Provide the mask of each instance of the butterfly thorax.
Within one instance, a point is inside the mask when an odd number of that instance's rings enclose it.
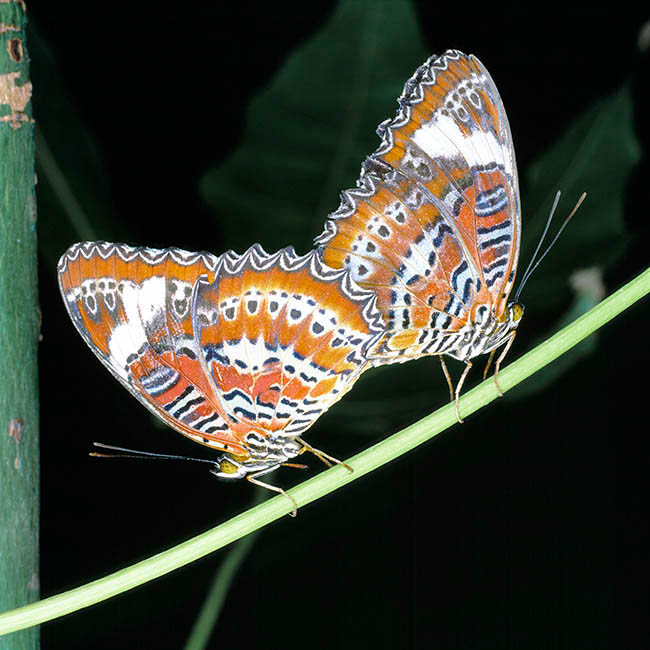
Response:
[[[475,317],[466,324],[459,332],[454,346],[445,351],[446,354],[461,361],[466,362],[479,355],[491,352],[505,344],[518,325],[523,314],[523,306],[518,303],[510,303],[506,311],[499,317],[486,306],[479,306],[475,311]]]
[[[212,471],[218,478],[231,479],[242,478],[248,474],[271,471],[302,452],[303,445],[295,440],[280,436],[271,436],[265,437],[252,430],[246,438],[249,454],[243,455],[225,453],[217,461],[218,470]]]
[[[423,356],[444,355],[466,362],[479,355],[490,352],[505,344],[518,325],[523,315],[524,307],[519,303],[510,303],[501,315],[497,315],[494,309],[484,305],[476,306],[466,324],[462,327],[454,331],[427,328],[419,331],[416,338],[407,338],[408,332],[390,332],[375,347],[369,355],[376,366],[388,363],[403,362]]]

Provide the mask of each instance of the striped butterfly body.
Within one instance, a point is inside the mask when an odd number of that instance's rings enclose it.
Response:
[[[230,252],[220,256],[171,249],[159,250],[99,242],[75,243],[60,259],[58,270],[60,288],[70,317],[88,346],[127,390],[165,423],[196,442],[221,451],[212,473],[222,478],[246,477],[252,482],[284,492],[257,479],[304,451],[312,451],[322,458],[332,458],[315,450],[299,438],[323,412],[343,396],[368,366],[366,355],[384,333],[374,294],[355,285],[346,270],[333,270],[322,263],[316,251],[298,257],[291,247],[269,255],[257,244],[241,255]]]
[[[340,206],[330,217],[317,241],[326,265],[349,270],[358,285],[375,291],[387,334],[367,354],[373,365],[405,361],[427,355],[439,354],[459,421],[458,398],[473,357],[503,348],[495,367],[495,382],[500,364],[512,342],[524,309],[519,303],[508,303],[517,267],[521,225],[518,180],[511,134],[502,101],[488,72],[476,58],[449,49],[443,56],[429,58],[405,84],[396,116],[377,127],[382,145],[364,162],[356,188],[342,193]],[[442,354],[467,363],[454,391]]]

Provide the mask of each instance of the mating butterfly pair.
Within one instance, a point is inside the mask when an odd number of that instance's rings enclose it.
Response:
[[[59,283],[69,314],[86,343],[127,390],[174,429],[200,443],[222,451],[212,472],[223,478],[247,477],[251,481],[281,492],[258,478],[307,450],[326,460],[335,460],[308,445],[301,437],[317,418],[348,391],[363,371],[373,366],[431,355],[449,355],[467,364],[454,392],[444,361],[443,366],[458,413],[458,396],[474,356],[502,348],[495,372],[512,341],[524,308],[508,302],[517,266],[521,225],[517,173],[509,126],[499,94],[485,67],[474,57],[452,50],[426,61],[405,84],[396,117],[379,125],[380,147],[363,164],[357,188],[343,192],[340,206],[329,218],[316,250],[299,257],[290,247],[271,255],[255,244],[244,255],[192,253],[173,248],[162,250],[90,242],[73,245],[59,261]]]

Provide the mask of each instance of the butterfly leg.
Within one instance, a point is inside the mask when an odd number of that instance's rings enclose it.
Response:
[[[332,467],[332,463],[337,464],[343,467],[351,473],[353,472],[353,469],[345,463],[331,456],[320,450],[313,447],[300,438],[296,438],[297,441],[304,446],[299,453],[309,452],[312,453],[329,467]]]
[[[455,401],[455,392],[449,371],[444,360],[444,358],[441,354],[439,357],[444,375],[447,381],[450,394],[450,401]]]
[[[298,508],[297,503],[294,498],[281,488],[258,480],[258,477],[276,469],[276,467],[263,470],[246,476],[246,479],[253,484],[281,494],[291,501],[293,507],[292,512],[288,513],[293,517],[296,517]]]
[[[488,372],[491,366],[493,359],[495,355],[496,349],[491,351],[487,362],[483,373],[483,380],[487,379]]]
[[[459,403],[460,393],[465,380],[472,366],[472,361],[466,361],[466,366],[460,378],[456,387],[454,398],[455,403],[456,415],[459,423],[463,424],[464,420],[460,417],[459,408]]]
[[[500,386],[498,382],[498,374],[501,364],[508,352],[514,341],[516,333],[516,330],[511,334],[504,347],[495,364],[494,380],[497,390],[499,397],[503,397],[503,393]],[[491,359],[494,352],[493,350],[490,359]]]

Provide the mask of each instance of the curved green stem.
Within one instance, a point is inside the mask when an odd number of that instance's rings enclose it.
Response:
[[[292,510],[292,503],[281,495],[269,499],[226,522],[173,548],[124,569],[75,589],[0,615],[0,635],[47,621],[94,604],[161,576],[225,546],[287,514]],[[288,491],[300,507],[304,506],[384,465],[457,423],[453,404],[448,404],[429,416],[346,461],[354,470],[352,474],[338,465]],[[507,391],[578,343],[645,295],[650,292],[650,268],[588,312],[519,359],[500,371],[499,382],[503,392]],[[493,379],[489,378],[463,396],[460,402],[461,414],[467,416],[498,397]]]

